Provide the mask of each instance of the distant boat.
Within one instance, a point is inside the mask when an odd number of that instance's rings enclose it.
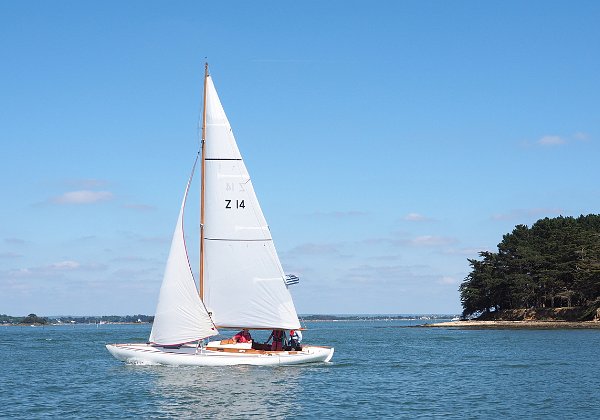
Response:
[[[229,328],[255,330],[273,330],[282,335],[302,328],[288,287],[298,282],[297,276],[285,275],[275,249],[271,235],[231,128],[214,86],[206,64],[205,69],[201,151],[194,164],[194,169],[199,157],[201,162],[200,254],[199,291],[196,287],[188,257],[184,235],[184,210],[194,171],[187,183],[166,266],[149,343],[105,345],[109,352],[118,359],[129,363],[214,366],[225,365],[286,365],[331,361],[335,348],[311,345],[272,347],[250,341],[241,343],[228,340],[206,342],[206,338],[219,334],[217,328]]]

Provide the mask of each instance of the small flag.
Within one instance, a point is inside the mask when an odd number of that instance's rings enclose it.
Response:
[[[287,286],[300,283],[299,282],[299,277],[298,277],[295,275],[286,275],[284,280],[286,285]]]

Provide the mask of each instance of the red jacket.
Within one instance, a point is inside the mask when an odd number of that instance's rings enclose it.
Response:
[[[233,339],[237,342],[241,343],[245,343],[251,341],[252,339],[251,335],[250,335],[249,331],[245,330],[243,330],[234,335]]]

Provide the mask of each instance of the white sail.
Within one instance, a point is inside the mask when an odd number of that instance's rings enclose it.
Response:
[[[173,345],[187,343],[218,334],[218,332],[210,318],[197,292],[186,249],[183,227],[183,220],[185,204],[191,180],[191,176],[186,188],[173,238],[161,288],[153,325],[149,340],[153,343],[164,345]]]
[[[334,347],[304,345],[299,349],[263,350],[249,343],[232,343],[228,340],[210,341],[201,347],[192,342],[217,334],[217,326],[256,329],[299,329],[300,325],[292,299],[287,287],[300,281],[296,276],[284,275],[272,238],[229,124],[205,64],[205,95],[203,119],[203,131],[201,205],[201,242],[200,289],[203,296],[198,294],[187,255],[183,225],[185,203],[192,178],[188,181],[172,241],[149,343],[106,344],[106,348],[114,357],[127,363],[160,364],[173,366],[292,365],[317,362],[329,362],[333,356]]]
[[[207,78],[206,105],[205,188],[204,255],[204,301],[216,325],[226,327],[281,329],[296,329],[300,326],[292,298],[284,281],[285,276],[275,249],[269,229],[257,199],[248,173],[236,143],[234,136],[210,76]]]

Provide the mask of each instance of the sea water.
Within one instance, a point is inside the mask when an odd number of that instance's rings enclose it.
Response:
[[[226,418],[231,417],[336,418],[600,418],[600,330],[464,330],[410,327],[415,321],[308,322],[303,341],[336,346],[333,362],[291,367],[175,367],[128,365],[113,358],[104,347],[105,343],[147,341],[150,325],[90,325],[31,327],[0,327],[0,418]]]

